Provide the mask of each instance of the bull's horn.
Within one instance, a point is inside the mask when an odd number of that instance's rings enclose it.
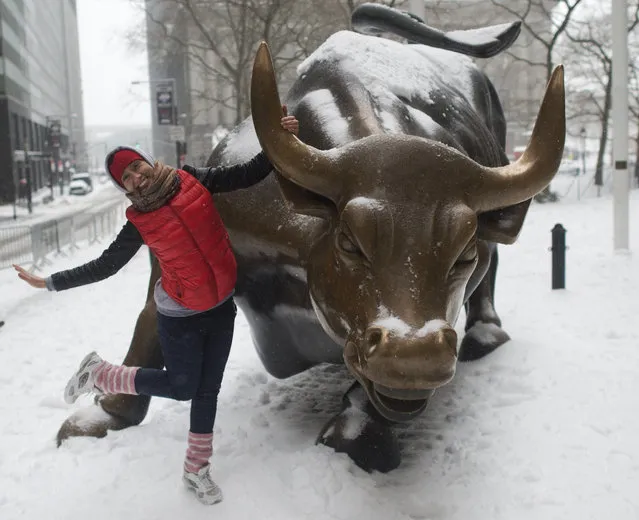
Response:
[[[336,165],[327,152],[319,150],[302,142],[293,134],[282,127],[280,121],[283,114],[270,52],[266,43],[261,42],[254,61],[251,85],[252,118],[260,145],[273,165],[285,178],[306,189],[334,200],[340,191],[335,172],[337,172]]]
[[[481,184],[476,193],[471,194],[471,206],[478,211],[487,211],[513,205],[529,199],[541,191],[550,183],[558,169],[563,155],[566,128],[565,111],[564,71],[561,65],[554,70],[547,87],[529,143],[525,151],[517,161],[507,166],[492,168],[482,167],[480,175]]]

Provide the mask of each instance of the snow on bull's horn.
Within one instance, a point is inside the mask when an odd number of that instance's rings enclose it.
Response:
[[[257,136],[261,146],[276,169],[287,179],[304,188],[334,200],[340,192],[339,177],[335,163],[327,152],[315,148],[302,142],[294,135],[282,127],[280,123],[282,112],[271,55],[266,42],[261,42],[254,61],[251,85],[251,95],[252,117]]]
[[[554,70],[547,87],[528,146],[520,158],[510,165],[492,168],[480,167],[478,188],[471,194],[470,205],[477,211],[486,211],[513,205],[529,199],[541,191],[549,184],[559,168],[563,153],[566,129],[565,110],[564,71],[561,65]]]

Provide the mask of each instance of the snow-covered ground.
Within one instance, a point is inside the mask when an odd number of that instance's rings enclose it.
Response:
[[[320,427],[337,409],[350,380],[341,368],[320,367],[284,382],[268,377],[255,355],[245,319],[238,315],[234,346],[220,397],[213,464],[215,477],[225,492],[225,501],[208,509],[181,488],[180,474],[188,423],[188,404],[155,399],[143,425],[107,435],[104,439],[75,438],[57,449],[53,440],[60,423],[77,408],[90,405],[89,398],[70,408],[62,400],[62,387],[82,356],[93,348],[112,361],[122,359],[147,288],[148,260],[144,250],[118,275],[99,284],[61,293],[38,291],[19,281],[11,270],[0,271],[0,320],[7,320],[0,334],[0,520],[69,518],[159,520],[219,518],[226,519],[454,520],[597,519],[631,520],[639,518],[639,418],[639,334],[635,328],[639,307],[639,263],[636,256],[612,253],[612,200],[607,192],[602,196],[532,207],[518,244],[502,247],[496,295],[497,309],[513,340],[481,361],[461,365],[453,382],[436,393],[427,412],[417,422],[397,430],[404,448],[404,464],[388,475],[363,473],[344,456],[313,444]],[[558,221],[567,228],[567,290],[550,291],[550,230]],[[52,270],[67,268],[100,254],[100,245],[53,260]],[[631,222],[639,222],[639,191],[631,197]],[[631,249],[639,249],[639,227],[632,226]]]

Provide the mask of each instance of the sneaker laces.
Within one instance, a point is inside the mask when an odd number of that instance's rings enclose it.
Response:
[[[206,484],[207,488],[206,492],[210,493],[214,492],[216,493],[220,491],[220,489],[218,485],[214,482],[209,472],[208,471],[204,479],[204,480]]]
[[[194,475],[198,486],[202,492],[213,494],[221,491],[218,485],[214,481],[211,476],[209,469],[209,466],[201,469],[198,473],[186,472]]]

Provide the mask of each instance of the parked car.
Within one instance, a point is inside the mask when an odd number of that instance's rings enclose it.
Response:
[[[69,195],[85,195],[93,191],[93,184],[92,179],[89,173],[76,173],[72,175],[69,186]]]
[[[77,172],[79,173],[74,173],[71,177],[71,181],[77,180],[81,180],[85,182],[90,188],[91,189],[93,189],[93,182],[92,177],[89,173],[85,172]]]

